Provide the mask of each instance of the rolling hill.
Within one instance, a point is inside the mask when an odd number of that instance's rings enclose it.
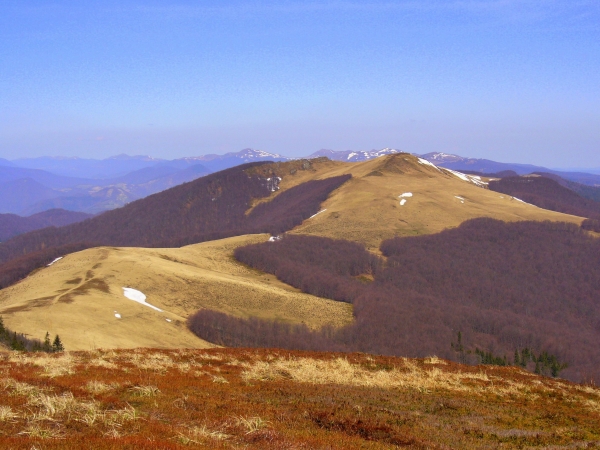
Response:
[[[0,246],[2,280],[7,287],[38,266],[42,269],[1,292],[0,313],[12,329],[42,338],[46,331],[60,334],[68,348],[115,347],[129,347],[149,345],[176,346],[206,345],[184,328],[173,325],[177,320],[181,323],[200,308],[221,311],[240,318],[257,317],[316,327],[330,322],[336,328],[352,320],[351,306],[309,295],[300,300],[299,291],[278,281],[272,276],[250,271],[251,284],[231,282],[235,274],[248,274],[248,268],[233,259],[233,249],[253,239],[268,239],[242,236],[218,242],[213,239],[264,231],[276,234],[293,228],[292,233],[345,239],[364,244],[377,254],[382,241],[397,236],[427,235],[460,225],[465,220],[478,217],[493,217],[508,221],[539,220],[565,221],[579,224],[582,218],[544,210],[485,189],[481,180],[437,168],[408,154],[399,154],[359,163],[344,163],[325,159],[252,164],[220,172],[149,197],[82,223],[49,232],[33,232],[10,240]],[[174,315],[164,317],[148,307],[131,302],[123,296],[122,287],[138,289],[148,297],[148,302]],[[227,268],[209,272],[211,261],[228,261]],[[164,341],[150,330],[155,328],[168,334]],[[60,256],[66,256],[48,268],[43,266]],[[297,304],[317,305],[302,312]],[[121,322],[113,316],[116,309],[122,316]],[[103,326],[94,325],[101,313]],[[281,178],[276,190],[272,182],[275,178]],[[103,263],[104,254],[111,264]],[[124,247],[157,247],[150,249]]]
[[[344,325],[352,321],[351,307],[345,304],[304,294],[269,275],[263,275],[232,260],[233,250],[236,246],[267,241],[268,235],[252,235],[208,242],[175,249],[162,249],[98,247],[70,254],[52,264],[37,271],[17,284],[0,291],[0,314],[9,328],[20,331],[25,330],[30,336],[42,339],[46,332],[60,335],[68,350],[91,350],[97,348],[123,348],[146,347],[164,348],[185,347],[205,348],[211,345],[195,337],[186,327],[187,316],[202,308],[217,309],[239,317],[258,317],[278,319],[290,323],[305,323],[317,328],[329,323]],[[147,295],[147,302],[163,311],[137,303],[125,297],[123,287],[131,287]]]

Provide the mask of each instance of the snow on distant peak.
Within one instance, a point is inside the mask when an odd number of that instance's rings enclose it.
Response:
[[[424,154],[418,156],[429,161],[434,161],[439,164],[446,163],[461,161],[466,158],[457,155],[440,152],[432,152]]]
[[[266,151],[251,149],[250,147],[249,149],[245,149],[239,152],[237,156],[244,158],[282,158],[282,156],[277,154],[266,152]]]
[[[400,150],[388,148],[385,148],[380,150],[362,151],[350,151],[352,150],[345,151],[321,150],[310,155],[309,158],[325,156],[332,160],[351,162],[360,162],[383,156],[400,153]]]

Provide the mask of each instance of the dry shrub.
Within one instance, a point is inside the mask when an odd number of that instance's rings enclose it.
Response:
[[[254,433],[260,430],[269,426],[270,422],[263,419],[259,417],[245,417],[241,416],[235,418],[235,422],[236,426],[241,426],[246,429],[246,434]]]
[[[11,378],[6,378],[1,381],[2,386],[5,390],[9,391],[10,395],[23,396],[32,396],[39,395],[43,391],[37,387],[23,382],[19,382]]]
[[[160,390],[155,386],[135,386],[129,389],[129,391],[133,393],[133,395],[141,397],[153,397],[157,396],[160,392]]]
[[[197,426],[188,428],[178,433],[178,441],[185,445],[195,444],[199,444],[203,441],[211,439],[214,440],[225,440],[231,437],[231,436],[219,430],[212,430],[207,427],[205,423],[202,426],[198,427]]]
[[[18,435],[25,435],[31,438],[44,439],[64,439],[64,433],[60,429],[56,428],[50,428],[41,424],[34,422],[28,425],[25,430],[21,431]]]
[[[93,394],[99,394],[107,392],[112,390],[119,386],[116,384],[107,384],[96,380],[92,380],[87,383],[85,389],[89,392]]]
[[[54,355],[50,355],[43,353],[27,354],[29,353],[12,353],[9,357],[9,361],[24,364],[28,364],[42,368],[44,372],[43,375],[52,378],[59,376],[70,375],[74,373],[74,369],[73,367],[75,362],[73,356],[69,353],[66,352]]]
[[[10,406],[0,406],[0,422],[11,422],[15,421],[12,419],[18,418],[19,414],[15,413]]]
[[[437,390],[483,395],[501,395],[534,400],[541,393],[567,393],[560,382],[552,381],[536,384],[520,382],[489,375],[483,372],[444,371],[437,367],[422,369],[413,360],[402,358],[403,366],[380,370],[371,370],[359,364],[353,364],[344,358],[325,360],[309,358],[278,358],[271,361],[257,361],[248,369],[242,372],[242,378],[247,382],[254,380],[266,381],[288,379],[301,383],[322,384],[334,384],[350,386],[372,387],[388,389],[411,388],[425,393]],[[600,390],[594,390],[595,399],[572,396],[573,401],[578,401],[589,409],[600,408]]]
[[[424,363],[426,364],[430,364],[447,365],[447,362],[441,359],[434,355],[424,359]]]

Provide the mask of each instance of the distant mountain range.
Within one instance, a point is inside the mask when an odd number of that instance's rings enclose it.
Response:
[[[119,155],[101,160],[80,158],[54,157],[24,158],[11,161],[0,158],[0,213],[11,213],[25,216],[56,208],[93,214],[120,207],[130,202],[215,172],[249,162],[264,161],[288,161],[292,159],[278,154],[248,148],[237,152],[232,152],[222,155],[212,154],[168,160],[142,156]],[[439,166],[454,170],[489,174],[510,171],[520,175],[535,173],[554,174],[568,181],[590,186],[600,186],[600,175],[591,173],[559,171],[539,166],[510,163],[502,163],[484,159],[467,158],[462,156],[437,152],[433,152],[418,156]],[[334,161],[358,162],[402,152],[396,149],[385,148],[380,150],[360,151],[337,151],[324,149],[311,154],[307,158],[326,157]]]
[[[554,174],[559,176],[564,179],[591,186],[600,186],[600,175],[589,173],[552,170],[545,167],[525,164],[507,163],[497,162],[485,159],[466,158],[456,155],[436,152],[419,155],[425,159],[439,166],[460,171],[469,171],[485,173],[496,173],[510,170],[515,172],[519,175],[524,175],[539,172]]]

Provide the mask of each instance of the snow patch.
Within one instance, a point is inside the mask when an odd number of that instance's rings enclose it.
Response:
[[[162,312],[162,310],[146,302],[146,295],[139,291],[135,289],[123,287],[124,296],[129,299],[151,308],[157,311]]]
[[[418,162],[423,165],[426,165],[434,167],[436,170],[440,171],[440,169],[434,164],[427,160],[422,158],[418,158]]]
[[[535,206],[535,205],[528,203],[518,198],[514,197],[512,197],[512,199],[527,205],[531,206]]]
[[[320,211],[308,218],[310,219],[314,218],[316,216],[326,211],[328,209],[324,209]]]
[[[268,240],[268,242],[275,242],[281,240],[281,236],[271,236]]]
[[[114,315],[117,319],[121,319],[122,318],[120,314],[119,313],[115,313]]]
[[[465,199],[459,196],[455,196],[455,198],[459,199],[461,202],[462,203],[464,204],[464,201]]]
[[[52,265],[58,261],[62,259],[63,259],[62,255],[61,257],[59,257],[55,259],[46,266],[50,266]]]
[[[407,197],[411,197],[414,195],[410,192],[406,192],[408,193],[404,193],[399,196],[401,198]]]
[[[170,323],[171,321],[172,323],[172,320],[167,318],[165,320]]]
[[[404,205],[407,201],[406,199],[402,199],[400,202],[400,206],[404,206]]]
[[[464,181],[469,182],[476,185],[480,187],[482,187],[488,184],[488,183],[481,180],[481,177],[472,175],[467,175],[463,173],[450,169],[444,168],[444,170],[451,173],[459,178]]]
[[[348,155],[347,159],[349,160],[353,157],[357,155],[357,153],[353,152],[352,152]]]

